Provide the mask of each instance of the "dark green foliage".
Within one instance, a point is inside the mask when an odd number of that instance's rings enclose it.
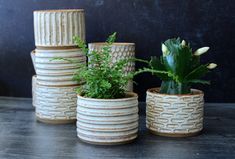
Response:
[[[205,74],[209,72],[209,69],[216,67],[216,64],[211,64],[215,66],[210,68],[208,64],[204,65],[200,64],[200,55],[206,52],[210,48],[205,47],[198,50],[193,54],[192,50],[189,45],[184,41],[181,42],[180,38],[175,39],[170,39],[166,41],[162,44],[162,48],[163,54],[160,58],[156,57],[151,57],[151,59],[148,63],[149,67],[141,69],[135,74],[138,74],[144,72],[150,72],[154,75],[158,76],[162,81],[160,93],[173,94],[186,94],[190,93],[190,89],[192,84],[194,83],[209,84],[209,81],[200,80]]]

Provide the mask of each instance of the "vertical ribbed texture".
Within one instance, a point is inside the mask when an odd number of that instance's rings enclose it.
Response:
[[[76,46],[76,45],[73,41],[73,37],[78,35],[81,39],[85,41],[85,24],[84,11],[82,10],[58,10],[52,11],[54,10],[49,11],[45,10],[46,11],[35,11],[34,14],[34,27],[35,45],[38,46],[44,47],[71,46]]]

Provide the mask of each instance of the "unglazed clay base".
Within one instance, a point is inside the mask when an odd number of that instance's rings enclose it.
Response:
[[[64,124],[75,123],[76,121],[76,119],[61,120],[55,119],[56,120],[48,119],[44,119],[37,116],[36,115],[36,120],[44,123],[51,124]]]
[[[86,143],[96,145],[118,145],[127,144],[131,143],[135,141],[137,137],[137,136],[137,135],[133,137],[135,138],[126,141],[112,142],[94,142],[85,140],[78,137],[80,140]]]
[[[155,135],[167,137],[180,137],[178,138],[183,137],[189,137],[196,136],[200,134],[201,134],[202,131],[191,133],[186,133],[188,134],[184,133],[162,133],[151,130],[149,130],[150,132],[151,133]]]

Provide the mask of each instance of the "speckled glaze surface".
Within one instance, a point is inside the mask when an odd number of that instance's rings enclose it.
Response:
[[[38,84],[48,86],[64,86],[75,85],[79,84],[77,82],[73,80],[73,76],[76,70],[76,69],[80,67],[78,65],[86,62],[86,58],[83,53],[81,49],[75,49],[55,50],[46,50],[36,49],[35,52],[36,52],[35,57],[35,67],[37,75],[37,80]],[[72,62],[64,60],[55,60],[55,58],[62,58],[74,61],[75,62]]]
[[[35,75],[33,76],[32,77],[32,104],[35,108],[35,103],[36,99],[35,92],[37,85],[37,76]]]
[[[36,118],[40,121],[47,123],[56,124],[70,123],[75,121],[76,120],[76,116],[77,96],[75,90],[78,86],[55,87],[42,86],[38,84],[37,83],[37,88],[35,91],[36,100],[35,101],[35,105],[36,111],[35,109],[36,114]]]
[[[155,134],[163,136],[177,137],[181,137],[192,136],[198,134],[203,128],[204,101],[204,95],[202,91],[194,89],[192,89],[192,94],[184,95],[177,95],[159,94],[160,88],[152,88],[147,91],[146,105],[146,125],[149,130]]]
[[[103,145],[113,145],[127,143],[133,140],[137,137],[138,127],[138,98],[137,94],[133,93],[127,93],[127,98],[117,99],[98,99],[86,98],[78,95],[77,106],[77,135],[81,140],[92,144]]]
[[[133,43],[113,43],[112,47],[111,45],[112,62],[115,62],[120,60],[121,59],[125,59],[134,58],[135,56],[135,44]],[[101,43],[97,42],[99,43],[88,43],[89,51],[98,51],[98,52],[102,51],[103,46],[104,48],[105,43]],[[124,69],[124,73],[126,73],[131,72],[135,70],[135,62],[129,62],[127,66]],[[132,92],[133,90],[133,81],[129,81],[128,85],[126,86],[126,90]]]
[[[84,10],[82,9],[71,9],[69,10],[48,10],[34,11],[34,29],[35,45],[38,47],[57,47],[76,46],[75,42],[73,41],[73,37],[78,35],[81,39],[85,41],[85,21]]]

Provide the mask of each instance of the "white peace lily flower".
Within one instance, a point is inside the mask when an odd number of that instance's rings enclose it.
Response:
[[[211,63],[206,67],[209,69],[213,69],[217,67],[217,64],[213,63]]]
[[[169,51],[167,47],[163,44],[162,45],[162,51],[164,56],[168,55]]]
[[[184,40],[182,40],[181,44],[183,47],[186,46],[186,41]]]
[[[207,52],[210,48],[208,47],[204,47],[197,49],[194,53],[195,56],[199,56]]]

